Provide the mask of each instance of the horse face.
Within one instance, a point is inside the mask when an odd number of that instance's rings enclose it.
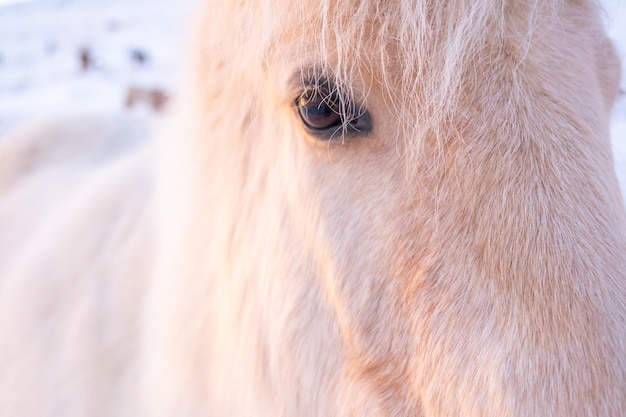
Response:
[[[209,14],[221,17],[205,25],[201,45],[210,51],[199,60],[188,109],[191,131],[175,174],[190,187],[171,192],[194,210],[182,209],[189,221],[184,248],[185,277],[169,295],[178,300],[175,355],[207,366],[182,366],[194,398],[220,413],[233,415],[500,416],[621,416],[626,410],[626,269],[623,208],[612,167],[607,122],[617,83],[615,57],[591,6],[585,2],[567,4],[479,5],[460,1],[435,4],[424,2],[273,5],[212,5]]]

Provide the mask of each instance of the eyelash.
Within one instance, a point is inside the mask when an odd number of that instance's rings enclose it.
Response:
[[[297,96],[294,103],[302,122],[309,133],[323,140],[331,140],[348,136],[363,135],[371,131],[371,119],[366,109],[355,105],[353,100],[344,95],[330,82],[325,80],[315,80]]]

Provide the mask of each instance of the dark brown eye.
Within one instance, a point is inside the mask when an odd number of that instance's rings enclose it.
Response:
[[[295,101],[301,120],[310,133],[323,139],[329,140],[350,135],[368,133],[371,129],[371,120],[367,111],[357,107],[349,100],[341,96],[328,81],[315,83],[301,94]]]
[[[328,94],[324,89],[312,89],[302,94],[298,99],[297,106],[303,122],[309,129],[316,130],[324,130],[332,128],[340,128],[343,122],[339,108],[338,103],[336,103],[333,96]]]

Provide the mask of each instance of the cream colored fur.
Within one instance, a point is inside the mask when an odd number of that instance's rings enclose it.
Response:
[[[614,173],[608,138],[608,118],[617,90],[620,64],[601,26],[596,5],[584,0],[540,1],[234,1],[207,1],[193,48],[193,65],[173,118],[157,139],[155,154],[146,143],[90,170],[67,168],[70,158],[54,156],[55,150],[83,146],[79,134],[30,134],[0,142],[0,228],[10,230],[0,240],[0,382],[0,415],[31,417],[65,415],[227,416],[616,417],[626,415],[626,216]],[[374,130],[366,136],[325,143],[306,132],[292,104],[310,75],[329,78],[371,112]],[[91,155],[100,155],[106,139],[95,137]]]
[[[139,309],[151,270],[153,225],[150,200],[152,184],[148,151],[145,144],[148,131],[141,120],[86,116],[40,123],[14,135],[0,139],[0,164],[2,172],[0,183],[0,380],[0,416],[112,416],[135,415],[128,406],[137,402],[138,321]]]

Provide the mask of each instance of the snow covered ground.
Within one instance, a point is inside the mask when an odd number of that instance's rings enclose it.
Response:
[[[177,64],[182,54],[179,46],[185,33],[184,24],[193,0],[0,0],[0,134],[34,119],[51,115],[81,111],[108,112],[123,111],[129,89],[169,90],[175,77]],[[81,53],[88,62],[88,69],[82,68]],[[149,111],[145,104],[132,111]]]
[[[34,119],[57,114],[79,111],[115,112],[124,110],[129,90],[169,91],[176,76],[176,67],[183,53],[179,46],[187,31],[188,15],[198,0],[0,0],[0,135]],[[611,127],[617,174],[626,191],[626,61],[623,66],[622,93],[613,114]],[[616,41],[623,61],[626,57],[626,0],[604,0],[607,26],[611,37]],[[146,103],[142,103],[128,111],[152,112]],[[82,68],[85,60],[88,68]]]

